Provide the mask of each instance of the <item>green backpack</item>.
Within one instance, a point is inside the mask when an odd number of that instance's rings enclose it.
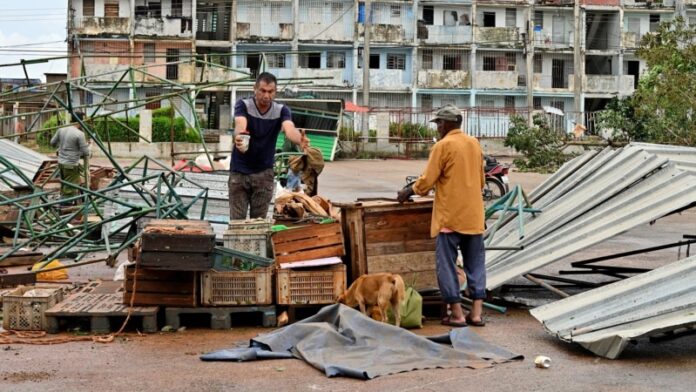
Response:
[[[422,306],[423,302],[422,297],[413,287],[407,287],[405,291],[405,299],[400,306],[401,320],[401,327],[406,328],[422,328]],[[388,314],[389,323],[394,324],[395,320],[390,307],[389,307],[387,312]]]

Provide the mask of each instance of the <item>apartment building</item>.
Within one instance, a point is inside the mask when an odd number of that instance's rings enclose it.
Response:
[[[696,0],[582,0],[577,9],[573,0],[372,0],[368,11],[364,1],[315,0],[69,0],[69,53],[81,56],[69,61],[70,77],[90,76],[90,80],[106,89],[113,76],[101,78],[97,75],[131,66],[162,64],[148,68],[153,80],[164,79],[180,82],[229,80],[255,74],[262,68],[280,77],[279,88],[300,95],[308,92],[319,98],[342,99],[362,104],[364,67],[369,69],[370,107],[428,111],[449,103],[465,108],[476,108],[480,136],[500,136],[499,129],[506,129],[507,116],[516,111],[555,109],[561,127],[570,130],[576,121],[586,123],[586,114],[602,109],[611,97],[631,95],[646,64],[634,55],[641,36],[655,31],[659,23],[680,14],[696,24]],[[197,96],[197,109],[206,116],[206,128],[229,128],[232,102],[251,93],[251,85],[209,89]],[[193,55],[230,69],[168,63]],[[364,59],[364,32],[368,17],[370,24],[370,55]],[[139,94],[149,94],[146,87]]]

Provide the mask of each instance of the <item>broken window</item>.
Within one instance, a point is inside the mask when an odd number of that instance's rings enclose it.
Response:
[[[443,54],[443,70],[462,70],[462,66],[461,55],[457,54]]]
[[[433,25],[434,23],[434,11],[433,6],[423,6],[423,14],[422,18],[424,22],[425,25]]]
[[[155,48],[155,44],[153,43],[145,43],[144,46],[144,60],[145,64],[154,63],[156,62]]]
[[[496,23],[495,21],[496,17],[495,12],[483,12],[483,27],[495,27]]]
[[[327,68],[345,68],[345,52],[331,51],[327,53]]]
[[[421,53],[421,68],[424,69],[433,69],[433,53],[432,49],[423,49]]]
[[[119,1],[117,0],[105,0],[104,3],[104,14],[105,18],[118,18],[119,16]]]
[[[171,16],[174,17],[182,17],[183,15],[183,0],[172,0],[171,7]]]
[[[317,52],[318,53],[304,53],[300,54],[299,64],[301,68],[309,68],[316,69],[321,68],[321,54]]]
[[[93,17],[95,14],[95,1],[93,0],[84,0],[83,3],[83,16],[88,17]]]
[[[405,70],[405,55],[403,54],[388,54],[387,57],[387,69],[392,69]]]
[[[458,21],[458,15],[457,11],[449,10],[444,10],[443,13],[443,25],[446,26],[453,26],[457,25]]]
[[[658,14],[650,14],[649,18],[650,32],[656,32],[658,29],[660,21],[660,15]]]

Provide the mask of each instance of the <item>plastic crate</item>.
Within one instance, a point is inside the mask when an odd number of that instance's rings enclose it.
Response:
[[[277,304],[288,305],[313,304],[328,304],[335,303],[339,295],[345,291],[346,283],[346,267],[343,263],[326,268],[306,270],[278,269],[277,274]]]
[[[45,314],[47,310],[63,300],[63,292],[61,289],[52,287],[37,287],[19,286],[17,289],[3,296],[3,328],[9,330],[40,331],[46,329],[47,325]],[[39,296],[24,297],[25,293],[33,289],[40,290]]]
[[[203,306],[219,306],[236,305],[240,306],[253,305],[267,305],[273,303],[272,279],[273,275],[273,268],[258,268],[251,271],[216,271],[212,270],[201,274],[201,288],[202,296],[201,300]]]
[[[234,220],[230,221],[229,228],[223,234],[224,247],[267,258],[270,254],[269,249],[269,241],[271,233],[271,221],[258,219],[256,220]]]

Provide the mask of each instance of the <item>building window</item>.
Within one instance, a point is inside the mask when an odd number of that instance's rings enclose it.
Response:
[[[151,110],[159,109],[161,106],[161,100],[157,100],[157,101],[150,102],[146,103],[146,104],[145,108]],[[146,92],[145,97],[146,97],[146,101],[150,101],[153,97],[155,97],[159,95],[159,93],[155,92]]]
[[[119,16],[119,0],[105,0],[104,3],[104,14],[105,18],[118,18]]]
[[[84,0],[83,3],[83,16],[88,17],[93,17],[95,14],[95,1],[93,0]]]
[[[443,25],[446,26],[456,26],[459,20],[459,17],[457,11],[451,10],[444,10],[443,13]]]
[[[174,17],[182,17],[183,15],[183,0],[172,0],[171,7],[171,16]]]
[[[421,53],[421,68],[424,69],[433,69],[433,53],[432,49],[423,49]]]
[[[338,20],[342,15],[344,11],[343,8],[343,4],[340,2],[332,2],[331,5],[331,10],[332,20]]]
[[[649,19],[649,26],[650,32],[656,32],[658,29],[660,21],[660,15],[658,14],[650,14]]]
[[[267,66],[270,68],[284,68],[286,67],[285,58],[285,54],[275,53],[271,53],[273,54],[266,54]]]
[[[443,70],[462,70],[462,66],[461,55],[457,54],[443,54]]]
[[[335,52],[327,52],[327,68],[341,68],[339,69],[345,68],[345,52],[339,52],[333,51]]]
[[[441,98],[441,107],[443,107],[449,105],[456,106],[456,98],[448,97],[445,97]]]
[[[390,14],[392,18],[400,18],[401,16],[401,6],[399,5],[391,5],[390,8]]]
[[[543,67],[543,61],[542,56],[537,54],[538,55],[534,55],[533,62],[534,60],[533,67],[533,72],[536,73],[542,73]]]
[[[538,28],[543,29],[543,11],[534,11],[534,26]]]
[[[372,69],[379,69],[380,67],[380,55],[378,54],[372,54],[370,55],[369,64],[369,68]]]
[[[427,111],[428,111],[432,110],[433,106],[432,105],[432,96],[427,94],[421,96],[421,106],[422,110]]]
[[[517,11],[517,9],[513,8],[507,8],[505,9],[506,13],[506,27],[516,27]]]
[[[533,109],[536,110],[540,110],[542,107],[541,97],[533,97]]]
[[[299,64],[301,68],[309,68],[316,69],[321,68],[321,53],[304,53],[300,55],[299,60]]]
[[[562,111],[566,110],[565,109],[565,106],[563,101],[551,101],[550,106],[551,106]]]
[[[495,27],[496,23],[495,21],[496,17],[496,16],[495,12],[483,12],[483,27]]]
[[[492,98],[483,98],[481,101],[481,107],[484,108],[490,109],[495,107],[495,100]]]
[[[514,109],[515,107],[515,97],[513,96],[505,96],[505,108],[508,109]]]
[[[178,80],[178,64],[166,64],[166,79],[171,80]],[[179,49],[170,49],[172,48],[166,50],[166,63],[179,62]]]
[[[483,71],[496,71],[496,57],[490,56],[484,56],[483,59]]]
[[[422,18],[425,25],[433,25],[434,23],[434,10],[433,6],[423,6],[423,13]]]
[[[145,43],[144,46],[144,62],[147,64],[156,62],[156,53],[155,44],[153,43]]]
[[[403,54],[388,54],[387,57],[387,69],[392,69],[405,70],[405,55]]]
[[[507,65],[507,69],[502,69],[504,70],[511,71],[515,71],[516,69],[516,53],[511,52],[507,52],[506,54],[505,52],[505,57]]]

